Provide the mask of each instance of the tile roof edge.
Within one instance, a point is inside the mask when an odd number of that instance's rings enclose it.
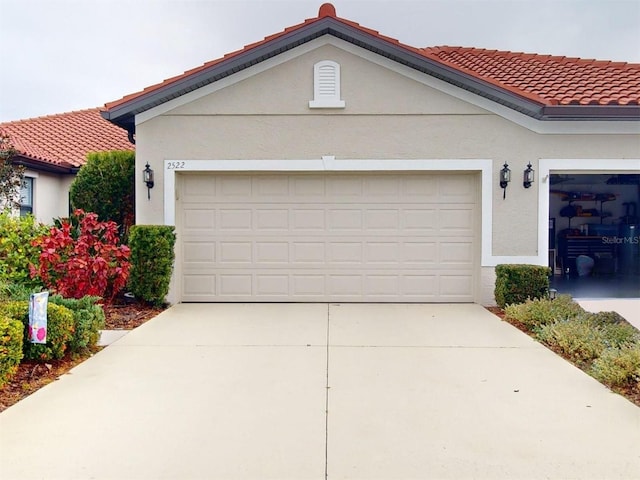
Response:
[[[64,112],[54,114],[50,114],[33,117],[21,118],[21,119],[3,122],[0,123],[0,128],[4,126],[36,121],[40,120],[44,120],[57,118],[74,114],[87,113],[95,111],[99,111],[104,107],[93,107],[89,108]]]

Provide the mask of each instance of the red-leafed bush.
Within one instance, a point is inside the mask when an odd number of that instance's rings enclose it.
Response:
[[[119,245],[118,228],[114,222],[99,222],[97,214],[76,210],[70,218],[59,221],[57,226],[52,227],[49,232],[33,241],[33,245],[41,249],[38,266],[30,265],[31,276],[39,278],[47,288],[67,298],[81,298],[87,295],[103,297],[108,302],[123,289],[129,276],[130,264],[129,260],[130,250],[126,245]]]

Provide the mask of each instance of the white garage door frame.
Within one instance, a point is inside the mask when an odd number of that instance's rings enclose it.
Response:
[[[479,237],[481,244],[481,252],[480,267],[494,267],[501,263],[524,263],[544,265],[547,261],[546,255],[528,256],[497,256],[492,254],[493,216],[493,159],[412,159],[408,160],[380,159],[356,159],[338,160],[333,156],[325,156],[316,160],[243,160],[164,160],[164,224],[176,226],[176,176],[181,173],[201,172],[212,173],[261,173],[265,172],[300,173],[365,172],[369,173],[382,172],[410,172],[439,173],[456,172],[481,173],[481,233]],[[175,274],[180,275],[179,258]]]

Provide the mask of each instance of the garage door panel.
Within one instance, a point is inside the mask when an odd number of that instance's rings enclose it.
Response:
[[[298,242],[294,241],[292,244],[292,262],[296,264],[325,264],[326,260],[326,250],[324,242]]]
[[[402,246],[400,242],[388,242],[370,241],[365,243],[365,256],[364,256],[366,263],[371,265],[380,264],[389,264],[394,266],[398,264],[400,260],[401,246]]]
[[[444,274],[440,276],[440,295],[451,299],[454,298],[464,298],[472,292],[473,286],[472,275],[452,275]]]
[[[328,262],[338,265],[351,264],[361,264],[363,259],[362,253],[362,242],[343,242],[339,241],[335,242],[328,242]]]
[[[325,210],[316,208],[304,209],[299,209],[295,208],[292,213],[292,230],[299,231],[302,233],[306,231],[319,232],[324,232],[326,228]]]
[[[271,264],[289,265],[290,261],[289,256],[290,243],[288,242],[259,241],[255,243],[255,258],[258,263]]]
[[[251,231],[253,223],[253,213],[251,209],[220,208],[219,213],[218,229],[221,231],[234,231],[238,230]]]
[[[231,263],[232,264],[253,264],[253,244],[249,241],[224,241],[219,243],[219,261],[222,265]]]
[[[359,232],[363,226],[363,213],[362,209],[344,208],[340,209],[336,208],[331,208],[328,210],[329,228],[330,231],[342,231]]]
[[[251,297],[253,294],[253,290],[252,286],[253,282],[253,274],[236,274],[222,273],[218,275],[219,285],[219,295],[229,297]]]
[[[196,208],[185,212],[184,220],[185,228],[192,232],[198,231],[203,232],[207,232],[210,234],[214,233],[215,223],[215,211],[208,209],[200,209]]]
[[[473,237],[474,217],[473,209],[468,206],[466,208],[450,209],[440,209],[439,214],[438,224],[440,227],[440,231],[449,234],[454,232],[459,235],[463,235]]]
[[[193,267],[197,268],[208,264],[212,266],[215,265],[216,258],[215,247],[215,243],[203,242],[184,242],[184,255],[183,259],[185,264],[189,264]]]
[[[412,242],[408,241],[404,243],[404,247],[402,251],[402,260],[405,265],[415,264],[416,265],[423,265],[427,266],[436,265],[438,260],[438,243],[434,241],[426,242],[428,241],[418,241]]]
[[[289,215],[290,213],[288,209],[257,209],[255,212],[256,221],[255,222],[256,228],[262,231],[266,231],[289,232]]]
[[[291,293],[294,298],[307,297],[322,298],[325,296],[326,288],[325,275],[315,274],[291,274],[291,281],[292,291]]]
[[[261,297],[277,297],[281,298],[289,296],[290,287],[289,284],[289,274],[261,274],[256,276],[255,281],[255,295]]]
[[[473,250],[473,244],[470,242],[444,242],[440,244],[440,252],[439,263],[448,265],[457,264],[468,265],[473,262],[474,251]]]
[[[203,174],[180,177],[183,191],[190,192],[179,203],[179,239],[181,248],[183,301],[405,301],[409,302],[472,301],[477,258],[474,227],[479,210],[470,198],[475,196],[477,178],[471,175],[397,174],[364,175],[360,174],[296,174],[252,175]]]
[[[370,231],[381,230],[392,231],[397,232],[399,228],[399,221],[400,215],[398,209],[375,208],[376,207],[368,209],[365,213],[365,228]]]

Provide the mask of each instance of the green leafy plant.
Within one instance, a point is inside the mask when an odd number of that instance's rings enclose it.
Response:
[[[161,305],[164,301],[169,289],[174,257],[175,234],[174,227],[157,225],[136,225],[131,228],[129,243],[131,250],[131,273],[129,286],[135,297],[155,305]]]
[[[600,327],[589,319],[581,318],[560,320],[553,323],[549,323],[542,326],[537,333],[537,337],[544,343],[564,354],[573,361],[583,365],[593,361],[605,350],[606,346],[604,333]]]
[[[47,307],[47,335],[46,344],[35,344],[30,342],[28,338],[29,306],[29,301],[15,301],[0,304],[0,316],[4,316],[22,323],[24,358],[31,360],[46,361],[62,358],[67,350],[67,346],[73,337],[74,331],[74,324],[73,315],[71,311],[65,307],[49,303]]]
[[[595,360],[590,371],[591,375],[601,382],[612,387],[622,387],[635,385],[640,388],[640,343],[630,343],[617,348],[609,348],[602,353],[599,358]]]
[[[559,295],[556,299],[552,300],[545,298],[529,300],[519,304],[510,304],[505,309],[505,315],[510,318],[516,320],[526,326],[531,330],[535,330],[544,325],[556,322],[556,321],[573,319],[585,313],[581,306],[573,301],[570,295]]]
[[[547,267],[533,265],[519,264],[502,264],[495,267],[496,277],[494,294],[497,305],[503,308],[507,305],[521,303],[529,299],[546,298],[549,290],[549,277],[551,270]]]
[[[74,334],[68,344],[70,354],[81,354],[96,346],[100,336],[100,330],[104,328],[105,322],[105,315],[102,306],[96,303],[101,299],[97,297],[86,296],[80,299],[72,299],[64,298],[59,295],[54,295],[49,297],[49,302],[66,307],[73,313],[74,325]]]
[[[88,295],[101,297],[108,301],[112,300],[126,284],[129,275],[130,265],[129,261],[130,249],[125,245],[120,245],[116,224],[112,222],[100,222],[96,214],[77,210],[71,218],[60,221],[60,226],[51,227],[49,233],[34,240],[33,245],[39,247],[41,251],[38,261],[38,266],[30,265],[31,276],[40,279],[47,288],[65,297],[78,299]],[[78,225],[74,229],[74,222]]]
[[[548,323],[540,327],[537,332],[537,337],[546,344],[557,349],[573,360],[585,365],[595,360],[608,348],[616,348],[636,342],[640,339],[639,332],[631,325],[624,322],[612,322],[606,311],[604,315],[585,312],[576,317],[558,320],[552,323]]]
[[[17,217],[6,211],[0,214],[0,272],[4,280],[8,283],[23,285],[27,288],[38,288],[42,286],[39,280],[31,278],[29,274],[29,265],[37,261],[40,249],[32,244],[33,240],[44,234],[47,230],[46,226],[37,222],[33,216]]]
[[[8,135],[0,133],[0,205],[6,208],[10,209],[19,207],[19,194],[22,183],[24,177],[25,167],[17,164],[12,161],[16,151]]]
[[[23,356],[23,326],[21,322],[4,316],[0,316],[0,389],[10,380],[10,378],[14,375]]]
[[[36,293],[43,290],[40,288],[30,288],[22,284],[10,283],[0,278],[0,302],[19,300],[27,301],[32,293]]]
[[[128,232],[131,225],[135,224],[135,208],[134,204],[135,190],[134,184],[135,172],[135,153],[131,151],[108,151],[88,154],[86,163],[80,170],[70,188],[70,197],[72,208],[97,213],[99,221],[113,221],[118,225],[119,233],[124,243],[127,243]]]

